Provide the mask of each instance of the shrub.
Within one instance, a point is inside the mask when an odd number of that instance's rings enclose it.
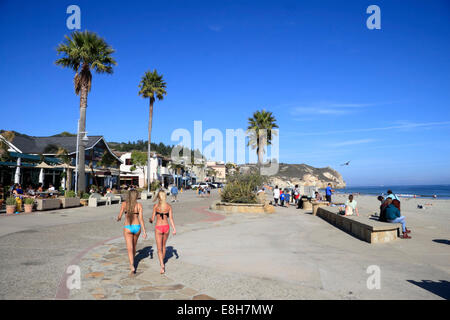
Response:
[[[16,202],[15,197],[8,197],[6,200],[6,205],[16,205]]]
[[[89,199],[90,195],[89,193],[83,193],[81,197],[81,199]]]
[[[150,187],[150,191],[155,191],[159,189],[160,187],[160,182],[159,180],[155,180],[151,183]]]
[[[33,205],[34,203],[34,199],[32,198],[26,198],[25,197],[24,204],[29,205]]]
[[[221,194],[221,199],[223,202],[236,203],[248,203],[253,204],[258,202],[256,194],[257,189],[265,182],[266,178],[258,174],[232,174],[227,179],[227,183],[223,190]]]
[[[75,192],[71,190],[66,190],[64,196],[67,198],[74,198],[76,196]]]

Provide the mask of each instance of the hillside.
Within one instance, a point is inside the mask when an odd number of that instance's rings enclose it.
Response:
[[[344,188],[346,185],[341,174],[330,167],[321,168],[317,168],[304,164],[291,164],[279,163],[279,172],[275,175],[270,177],[271,184],[283,187],[293,186],[297,184],[305,186],[316,186],[320,188],[325,188],[329,182],[335,188]],[[241,169],[249,169],[255,165],[242,165]]]

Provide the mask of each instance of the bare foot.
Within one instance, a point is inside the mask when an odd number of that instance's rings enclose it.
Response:
[[[161,266],[160,274],[164,274],[165,272],[165,266]]]
[[[130,274],[131,274],[135,273],[135,269],[133,265],[132,267],[130,264]]]

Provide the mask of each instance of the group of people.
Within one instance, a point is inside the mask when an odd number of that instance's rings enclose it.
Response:
[[[123,233],[127,248],[130,267],[130,273],[136,273],[135,261],[137,242],[142,230],[144,240],[147,238],[147,234],[144,221],[143,211],[143,207],[141,203],[137,202],[138,195],[138,191],[134,189],[129,191],[126,199],[121,206],[117,221],[121,220],[125,213],[125,219]],[[176,235],[176,230],[173,217],[173,210],[171,205],[166,202],[166,190],[159,190],[154,200],[159,202],[153,206],[152,217],[148,219],[151,224],[155,221],[155,240],[157,247],[158,256],[161,269],[160,273],[165,274],[165,266],[166,244],[169,234],[171,225],[173,230],[171,234]]]
[[[284,207],[284,206],[288,207],[291,203],[291,205],[295,205],[301,209],[302,207],[302,198],[309,198],[307,199],[313,198],[317,201],[322,201],[322,195],[317,191],[314,192],[314,195],[310,196],[300,194],[300,188],[296,184],[294,188],[290,188],[280,189],[277,184],[273,190],[274,206],[280,206]],[[326,195],[327,201],[331,202],[331,193],[335,191],[331,189],[331,184],[329,184],[329,191],[327,187]]]
[[[295,185],[295,188],[291,189],[286,188],[284,189],[280,189],[277,184],[273,191],[274,205],[277,206],[279,205],[283,207],[284,207],[286,203],[286,207],[289,207],[290,204],[297,205],[298,202],[300,198],[300,190],[298,185]]]
[[[25,191],[19,183],[15,183],[9,188],[9,192],[11,196],[15,198],[16,202],[16,213],[20,213],[22,210],[22,203],[25,198],[32,198],[34,199],[41,196],[43,192],[45,192],[44,188],[42,183],[40,183],[36,186],[32,185],[28,185]],[[47,189],[48,195],[52,196],[52,190],[54,193],[55,189],[51,183]]]
[[[208,185],[200,185],[198,188],[198,195],[201,196],[206,195],[210,196],[211,192],[211,187]]]
[[[405,217],[401,215],[400,208],[400,200],[391,190],[388,190],[386,199],[382,196],[378,196],[378,200],[381,202],[379,220],[381,221],[393,223],[400,223],[402,226],[402,233],[401,238],[406,239],[410,239],[409,233],[411,232],[406,226]]]

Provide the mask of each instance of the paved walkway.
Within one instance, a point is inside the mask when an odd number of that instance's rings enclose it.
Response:
[[[57,296],[61,297],[60,284],[67,267],[86,255],[90,250],[110,239],[122,238],[123,222],[115,222],[120,206],[116,204],[109,206],[103,206],[95,208],[83,207],[73,208],[7,216],[0,214],[0,274],[0,299],[53,299]],[[208,206],[212,199],[206,198],[199,198],[192,192],[187,191],[179,195],[180,201],[172,205],[176,213],[175,222],[180,227],[186,223],[211,219],[211,215],[196,209]],[[145,221],[148,221],[153,203],[151,200],[143,200]],[[147,223],[148,229],[153,226]]]
[[[398,240],[391,243],[372,245],[357,239],[307,212],[293,208],[277,208],[275,214],[220,214],[206,209],[216,195],[209,199],[200,199],[188,191],[174,207],[178,235],[169,237],[167,252],[166,275],[160,275],[153,230],[149,229],[149,238],[138,242],[138,266],[136,275],[130,276],[125,245],[119,225],[113,221],[118,208],[96,208],[94,214],[81,213],[76,223],[29,229],[0,237],[1,273],[0,298],[95,299],[437,299],[448,298],[450,274],[450,255],[447,244],[433,242],[434,237],[447,238],[449,233],[446,226],[408,214],[408,224],[414,232],[414,240]],[[81,289],[67,290],[65,269],[70,265],[79,266],[81,273]],[[371,290],[367,288],[368,266],[380,267],[381,288]],[[372,208],[360,208],[368,212]]]

